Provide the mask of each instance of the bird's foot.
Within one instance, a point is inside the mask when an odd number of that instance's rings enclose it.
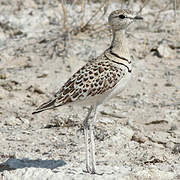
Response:
[[[84,173],[94,174],[99,175],[103,175],[103,173],[102,172],[98,172],[93,168],[91,169],[90,167],[86,167],[86,170],[83,170]]]
[[[96,170],[93,170],[89,173],[99,175],[103,175],[105,173],[101,172],[97,172]]]
[[[82,171],[85,173],[91,173],[91,168],[87,165],[85,170]]]

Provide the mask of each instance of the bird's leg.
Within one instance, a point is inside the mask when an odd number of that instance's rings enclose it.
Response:
[[[89,164],[89,149],[88,138],[88,134],[89,124],[88,120],[93,109],[93,107],[91,106],[87,115],[83,123],[84,125],[84,129],[85,139],[86,153],[86,170],[89,174],[91,171]]]
[[[95,155],[95,151],[94,136],[94,131],[93,133],[94,129],[94,125],[96,121],[97,110],[97,106],[95,106],[94,111],[94,115],[93,119],[90,123],[90,128],[89,126],[90,132],[90,144],[91,142],[90,146],[91,145],[90,149],[91,147],[91,152],[92,164],[92,168],[91,173],[94,174],[96,173],[96,164]]]

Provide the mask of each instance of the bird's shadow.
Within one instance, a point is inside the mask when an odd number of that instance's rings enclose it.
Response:
[[[22,159],[10,158],[8,160],[2,163],[0,163],[0,172],[3,172],[5,170],[11,170],[20,169],[28,167],[43,168],[50,169],[52,170],[58,167],[60,167],[66,165],[66,162],[62,160],[43,160],[39,159],[33,160],[26,158]]]

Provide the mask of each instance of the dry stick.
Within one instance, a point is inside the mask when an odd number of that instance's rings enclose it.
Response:
[[[174,0],[173,3],[174,15],[174,22],[176,22],[176,4],[177,4],[176,0]]]
[[[72,8],[73,9],[75,5],[77,0],[74,0],[71,6]]]
[[[146,0],[143,5],[138,12],[138,14],[141,13],[144,8],[149,2],[149,0]]]
[[[129,0],[129,5],[130,9],[134,10],[133,9],[134,0]]]
[[[81,18],[81,22],[80,27],[83,26],[84,22],[83,19],[84,21],[85,12],[86,0],[82,0],[81,7],[82,14]]]
[[[94,35],[94,34],[102,32],[107,32],[107,28],[106,28],[102,26],[97,27],[99,28],[93,29],[93,32],[89,33],[90,36]],[[105,33],[104,37],[109,37],[110,33],[110,29],[108,32],[109,33]]]
[[[91,25],[93,29],[93,33],[92,34],[93,34],[105,31],[106,30],[106,26],[108,26],[108,23],[105,23],[100,25],[96,27],[95,27],[100,19],[106,14],[108,7],[108,2],[104,7],[104,11],[102,15],[100,16],[98,20],[95,21],[97,22],[93,22],[95,23]],[[91,33],[89,34],[91,35]]]
[[[104,27],[108,26],[108,23],[103,23],[105,24],[102,24],[94,28],[93,31],[97,32],[100,31],[101,31],[107,28]]]
[[[147,36],[145,37],[144,38],[144,46],[143,50],[144,48],[143,52],[144,58],[147,54],[147,51],[146,53],[147,49],[147,44],[148,40]],[[149,0],[145,0],[144,4],[143,5],[138,12],[138,14],[140,14],[144,8],[149,2]]]
[[[67,18],[67,14],[65,6],[65,4],[64,0],[62,0],[61,4],[63,12],[63,26],[66,31],[68,30],[67,25],[66,27]]]
[[[164,66],[165,73],[167,82],[169,84],[173,84],[170,82],[173,82],[171,77],[170,76],[170,72],[169,74],[170,70],[170,69],[162,60],[162,63]],[[174,0],[173,3],[174,15],[175,17],[176,5],[175,7],[176,3],[175,1],[177,0]],[[164,39],[166,39],[167,36],[168,38],[168,33],[166,28],[165,33]],[[171,0],[170,1],[171,3]]]
[[[65,5],[65,0],[62,0],[61,7],[62,5],[63,14],[63,18],[64,16],[63,21],[63,26],[65,30],[66,33],[64,35],[64,39],[63,37],[64,41],[64,49],[63,52],[66,48],[67,44],[66,45],[67,37],[69,40],[70,36],[69,31],[67,25],[66,27],[67,19],[67,11]]]
[[[109,3],[105,4],[104,8],[104,12],[103,13],[99,18],[99,19],[95,21],[97,22],[93,22],[95,23],[91,25],[92,27],[92,29],[97,30],[98,28],[95,29],[94,27],[96,27],[94,26],[98,24],[96,23],[98,23],[101,18],[102,20],[102,18],[106,13],[108,8],[108,4]],[[104,26],[106,24],[101,25]],[[107,22],[107,24],[108,24],[108,23]]]
[[[173,3],[174,15],[175,29],[176,35],[178,36],[178,30],[176,20],[176,12],[177,4],[176,0],[174,0]],[[174,43],[177,48],[177,43],[176,38]],[[177,57],[177,51],[175,48],[175,57]],[[175,85],[176,88],[179,89],[180,89],[179,87]],[[178,38],[179,37],[177,37],[177,38]]]
[[[105,1],[94,14],[95,15],[92,15],[90,19],[89,19],[85,25],[80,28],[80,31],[83,32],[85,31],[89,24],[93,19],[100,11],[106,4],[109,0],[105,0]]]
[[[166,9],[168,9],[166,8],[170,5],[169,4],[168,2],[165,7],[160,10],[159,11],[154,22],[153,21],[152,27],[154,27],[157,22],[157,20],[158,20],[161,13],[162,12]],[[163,25],[161,24],[158,26],[161,27]]]
[[[146,57],[149,52],[147,44],[148,40],[148,37],[146,35],[144,38],[144,43],[143,52],[143,56]]]

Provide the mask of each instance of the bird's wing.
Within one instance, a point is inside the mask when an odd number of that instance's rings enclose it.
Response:
[[[67,103],[86,99],[90,96],[94,96],[99,94],[103,94],[104,92],[112,89],[119,81],[122,78],[123,74],[121,69],[114,66],[108,61],[94,61],[96,62],[91,62],[87,64],[84,66],[72,76],[56,94],[56,106],[63,105]]]
[[[73,75],[60,89],[55,95],[55,98],[43,104],[38,108],[36,110],[34,113],[40,112],[45,110],[64,105],[71,102],[80,101],[84,100],[89,97],[98,95],[110,90],[118,83],[123,76],[123,70],[113,65],[109,60],[105,61],[101,61],[91,61],[84,66]]]

